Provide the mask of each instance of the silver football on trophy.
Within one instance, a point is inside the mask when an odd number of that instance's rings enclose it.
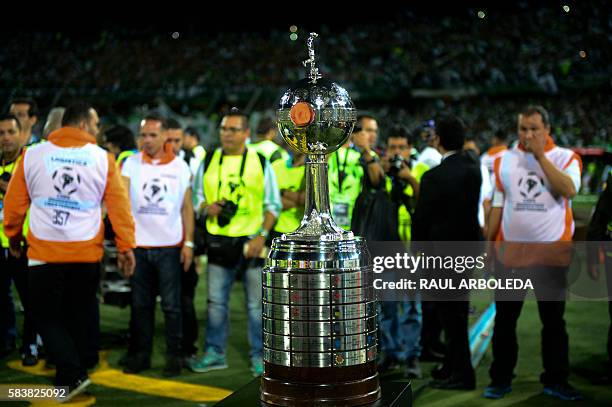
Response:
[[[277,115],[277,122],[281,135],[291,148],[302,153],[312,155],[323,155],[332,153],[345,143],[352,132],[356,119],[356,111],[348,93],[344,88],[329,80],[321,78],[315,64],[315,58],[313,42],[317,35],[313,32],[308,40],[309,54],[310,58],[304,61],[304,65],[310,64],[310,77],[301,80],[288,89],[281,98]]]

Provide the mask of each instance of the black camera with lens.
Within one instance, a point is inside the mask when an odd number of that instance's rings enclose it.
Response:
[[[0,180],[8,184],[11,178],[11,173],[7,172],[5,172],[0,175]],[[6,192],[5,187],[0,187],[0,193],[5,194]]]
[[[396,177],[402,168],[402,166],[405,162],[405,159],[399,154],[395,154],[389,161],[390,167],[388,172],[389,176],[394,177]]]
[[[229,224],[232,218],[237,212],[238,206],[235,202],[231,201],[226,201],[222,206],[221,212],[217,215],[217,222],[220,227],[224,227]]]

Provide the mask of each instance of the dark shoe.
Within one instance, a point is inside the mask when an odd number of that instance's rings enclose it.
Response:
[[[599,386],[612,385],[612,374],[602,374],[602,375],[591,378],[590,382],[595,385]]]
[[[382,374],[396,369],[399,365],[399,361],[394,357],[385,355],[382,360],[378,363],[378,372]]]
[[[432,368],[431,374],[432,378],[437,381],[441,381],[448,380],[450,377],[450,373],[449,369],[444,366],[444,364],[440,364],[433,369]]]
[[[56,369],[56,367],[55,363],[52,359],[48,358],[45,361],[45,369]]]
[[[561,383],[563,384],[550,385],[544,387],[544,394],[546,394],[560,399],[566,401],[573,401],[582,400],[583,398],[582,394],[574,388],[568,383]]]
[[[175,377],[180,375],[182,366],[182,360],[178,357],[169,357],[166,362],[165,366],[162,373],[162,376],[167,377]]]
[[[150,358],[144,356],[138,355],[132,355],[127,358],[125,367],[122,372],[130,374],[135,374],[151,368]]]
[[[99,362],[100,361],[92,358],[88,359],[89,360],[84,361],[85,369],[88,370],[94,370],[98,364]]]
[[[418,358],[414,357],[413,358],[409,358],[406,364],[405,375],[407,378],[414,379],[421,379],[422,377],[422,373],[419,362]]]
[[[3,359],[9,356],[16,348],[16,347],[14,344],[11,346],[4,347],[0,349],[0,359]]]
[[[476,387],[475,382],[471,382],[449,379],[445,380],[435,380],[430,383],[430,386],[437,389],[450,390],[474,390]]]
[[[71,400],[76,396],[84,391],[91,383],[90,379],[86,375],[84,377],[74,383],[68,387],[68,394],[63,397],[57,399],[61,403],[65,403]]]
[[[187,368],[188,369],[191,365],[197,361],[197,355],[195,354],[186,354],[181,357],[182,366],[183,368]]]
[[[498,384],[492,383],[485,388],[483,395],[485,398],[492,399],[500,399],[504,397],[504,396],[512,391],[510,384]]]
[[[36,345],[31,345],[29,346],[28,346],[26,351],[21,355],[22,365],[25,366],[33,366],[37,365],[38,361],[38,353]]]
[[[127,365],[127,361],[128,361],[130,357],[129,353],[126,352],[126,353],[121,356],[117,363],[119,364],[117,365],[124,367]]]

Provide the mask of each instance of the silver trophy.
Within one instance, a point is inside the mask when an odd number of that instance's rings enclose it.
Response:
[[[309,77],[298,82],[282,96],[277,114],[278,127],[285,141],[295,150],[307,154],[306,173],[306,200],[304,217],[299,228],[274,240],[263,273],[263,314],[264,372],[261,382],[261,401],[265,404],[285,406],[303,406],[362,405],[375,402],[381,396],[376,364],[377,328],[371,257],[364,240],[337,226],[331,216],[330,209],[326,155],[336,151],[350,136],[356,120],[356,112],[347,90],[321,76],[317,68],[313,44],[317,34],[311,32],[308,42],[309,59],[303,65],[310,65]]]

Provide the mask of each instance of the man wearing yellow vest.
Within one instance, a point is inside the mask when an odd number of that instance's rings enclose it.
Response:
[[[172,145],[167,142],[167,125],[160,115],[150,114],[141,121],[140,132],[143,150],[126,160],[122,169],[123,178],[128,188],[135,224],[136,246],[136,270],[131,279],[132,299],[130,328],[131,334],[127,360],[124,369],[125,373],[136,373],[150,368],[154,329],[154,313],[158,289],[165,320],[166,352],[166,364],[162,374],[167,377],[177,376],[181,369],[182,314],[181,309],[181,274],[188,271],[191,265],[193,254],[194,217],[191,188],[191,175],[187,164],[173,153]]]
[[[564,316],[568,271],[572,253],[571,242],[574,230],[571,201],[580,188],[582,163],[579,156],[571,150],[556,146],[550,134],[550,123],[547,111],[542,106],[526,106],[518,116],[518,132],[519,144],[496,159],[494,163],[495,183],[488,235],[488,240],[495,240],[497,250],[493,253],[498,259],[495,269],[496,278],[527,278],[532,279],[542,325],[542,355],[544,371],[539,378],[544,387],[544,393],[563,400],[580,400],[582,395],[568,383],[569,371],[569,343]],[[500,399],[512,390],[511,385],[518,356],[518,346],[516,328],[523,304],[523,298],[504,301],[504,292],[500,290],[495,292],[496,300],[495,326],[492,340],[493,350],[493,360],[489,371],[491,382],[484,392],[485,398]]]
[[[341,147],[328,157],[328,175],[332,215],[336,223],[341,227],[347,230],[351,229],[351,224],[354,206],[357,199],[362,190],[363,185],[370,186],[377,186],[385,176],[377,155],[371,148],[371,132],[367,134],[361,126],[361,121],[357,121],[353,130],[352,137]]]
[[[0,236],[2,250],[0,257],[0,332],[2,341],[0,351],[4,354],[10,352],[14,346],[15,338],[15,313],[11,290],[11,280],[14,281],[24,310],[21,353],[23,366],[35,366],[38,361],[38,349],[28,290],[27,256],[17,258],[11,255],[9,249],[9,241],[0,223]],[[1,153],[0,174],[0,222],[2,222],[3,218],[3,201],[10,179],[16,168],[23,150],[20,132],[21,128],[17,117],[11,114],[0,116],[0,149]],[[26,227],[23,233],[28,233]]]
[[[193,371],[200,372],[227,368],[228,305],[231,287],[238,273],[243,273],[248,323],[248,339],[250,347],[251,370],[255,376],[263,373],[262,350],[262,272],[257,260],[260,256],[266,240],[281,210],[281,201],[275,175],[268,161],[254,150],[246,146],[246,141],[249,136],[248,118],[237,110],[233,110],[223,118],[220,125],[221,147],[209,155],[201,165],[195,178],[196,202],[200,212],[206,214],[208,253],[207,287],[208,293],[208,313],[203,357],[190,366]]]
[[[285,151],[286,150],[273,141],[278,133],[278,129],[275,121],[268,117],[264,117],[259,122],[256,129],[256,140],[252,143],[251,147],[255,149],[258,153],[262,155],[272,164],[278,160],[288,161],[290,155]]]
[[[282,211],[275,226],[271,237],[272,239],[286,233],[290,233],[296,230],[300,225],[304,214],[305,194],[305,155],[294,151],[290,158],[286,161],[279,159],[272,164],[277,180],[281,195],[282,205]]]
[[[100,261],[102,257],[104,231],[101,206],[104,202],[116,236],[116,242],[119,253],[118,263],[125,275],[133,273],[134,222],[128,210],[129,202],[112,156],[95,144],[99,120],[96,111],[87,104],[79,103],[67,108],[62,120],[63,127],[50,135],[47,142],[28,148],[13,174],[4,202],[4,229],[9,241],[11,253],[18,258],[22,255],[22,229],[29,208],[29,225],[28,240],[29,287],[34,318],[47,350],[57,365],[55,386],[68,386],[69,394],[61,401],[66,401],[82,391],[90,383],[86,369],[88,346],[88,325],[94,316],[91,305],[95,303],[100,273]]]
[[[350,140],[346,143],[328,157],[328,177],[330,196],[331,209],[333,218],[338,225],[344,229],[349,230],[351,226],[352,215],[355,202],[361,191],[364,173],[363,167],[359,163],[361,156],[352,146],[352,141]],[[361,127],[356,122],[353,132],[353,137],[361,132]]]
[[[397,215],[398,233],[400,239],[408,243],[411,239],[412,214],[414,210],[418,196],[420,179],[428,169],[427,164],[411,159],[411,152],[414,145],[413,135],[402,125],[396,125],[392,129],[387,140],[387,147],[381,162],[386,174],[386,189],[390,197],[398,207]],[[421,370],[418,362],[421,351],[420,340],[422,324],[421,301],[417,298],[410,298],[403,301],[381,302],[380,324],[381,330],[381,345],[384,355],[379,366],[379,371],[390,370],[397,363],[406,363],[405,373],[408,378],[421,378]]]

